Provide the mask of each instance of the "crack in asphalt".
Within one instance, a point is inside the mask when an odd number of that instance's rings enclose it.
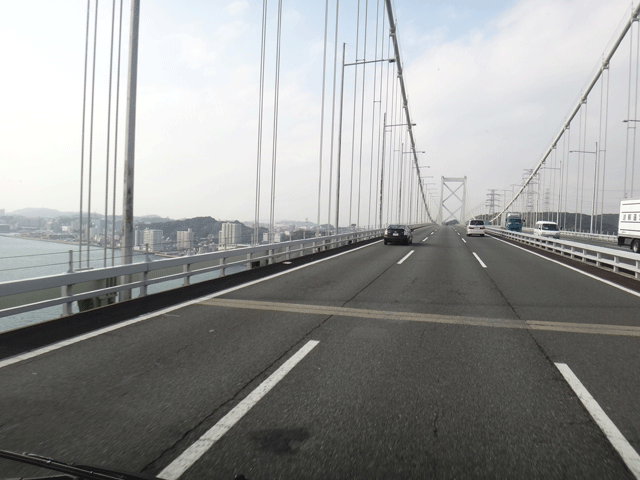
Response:
[[[433,434],[434,438],[438,438],[438,424],[437,426],[438,418],[439,416],[437,410],[434,414],[433,425]]]
[[[350,302],[356,298],[356,297],[362,293],[370,286],[380,278],[388,271],[396,265],[396,263],[392,263],[388,268],[384,270],[370,282],[364,286],[356,293],[350,298],[345,301],[341,306],[344,307]]]
[[[543,356],[549,363],[552,367],[553,372],[553,376],[563,380],[562,375],[558,371],[553,360],[551,359],[549,355],[535,337],[532,330],[528,328],[522,329],[528,332],[527,333],[536,346]],[[521,318],[514,307],[504,294],[497,284],[486,269],[482,269],[487,277],[490,281],[495,289],[503,299],[507,305],[512,311],[516,317],[516,319],[526,325],[527,321]]]

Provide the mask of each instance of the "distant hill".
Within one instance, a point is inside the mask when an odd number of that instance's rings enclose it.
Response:
[[[589,232],[591,225],[591,216],[584,214],[581,216],[574,213],[566,213],[566,223],[564,219],[564,214],[561,213],[559,225],[562,230],[566,226],[566,230],[573,231],[576,226],[578,231]],[[604,214],[602,220],[602,230],[604,234],[617,234],[619,214]],[[600,215],[594,218],[596,222],[593,228],[595,232],[600,230]]]
[[[6,213],[7,216],[20,216],[30,218],[56,218],[62,216],[69,216],[78,215],[77,213],[67,212],[61,212],[57,210],[53,209],[45,208],[24,208],[15,211]]]
[[[68,217],[75,218],[79,216],[79,212],[62,212],[56,209],[42,208],[25,208],[10,212],[6,212],[5,216],[33,218],[49,218]],[[135,216],[135,223],[142,222],[151,222],[170,221],[171,219],[167,217],[166,218],[156,215],[147,215],[143,216]],[[104,214],[96,212],[91,212],[91,218],[104,219]],[[121,221],[122,215],[116,215],[116,221]],[[83,217],[87,218],[87,212],[83,212]],[[109,214],[109,218],[111,218],[111,214]]]

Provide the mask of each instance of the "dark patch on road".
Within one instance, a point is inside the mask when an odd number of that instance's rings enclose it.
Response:
[[[310,436],[309,432],[305,429],[301,428],[295,429],[278,429],[258,431],[251,434],[251,438],[253,442],[257,443],[261,450],[280,455],[289,454],[296,454],[302,445]]]

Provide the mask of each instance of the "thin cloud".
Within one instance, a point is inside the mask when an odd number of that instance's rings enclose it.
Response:
[[[226,8],[227,13],[232,16],[236,16],[240,15],[246,11],[249,7],[248,1],[244,0],[240,0],[230,3]]]

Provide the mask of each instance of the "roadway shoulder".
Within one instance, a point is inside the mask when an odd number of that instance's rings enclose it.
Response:
[[[615,273],[609,269],[592,264],[547,250],[512,240],[489,234],[495,238],[502,241],[532,252],[544,257],[551,259],[602,279],[616,284],[634,291],[640,293],[640,282],[636,279]]]

